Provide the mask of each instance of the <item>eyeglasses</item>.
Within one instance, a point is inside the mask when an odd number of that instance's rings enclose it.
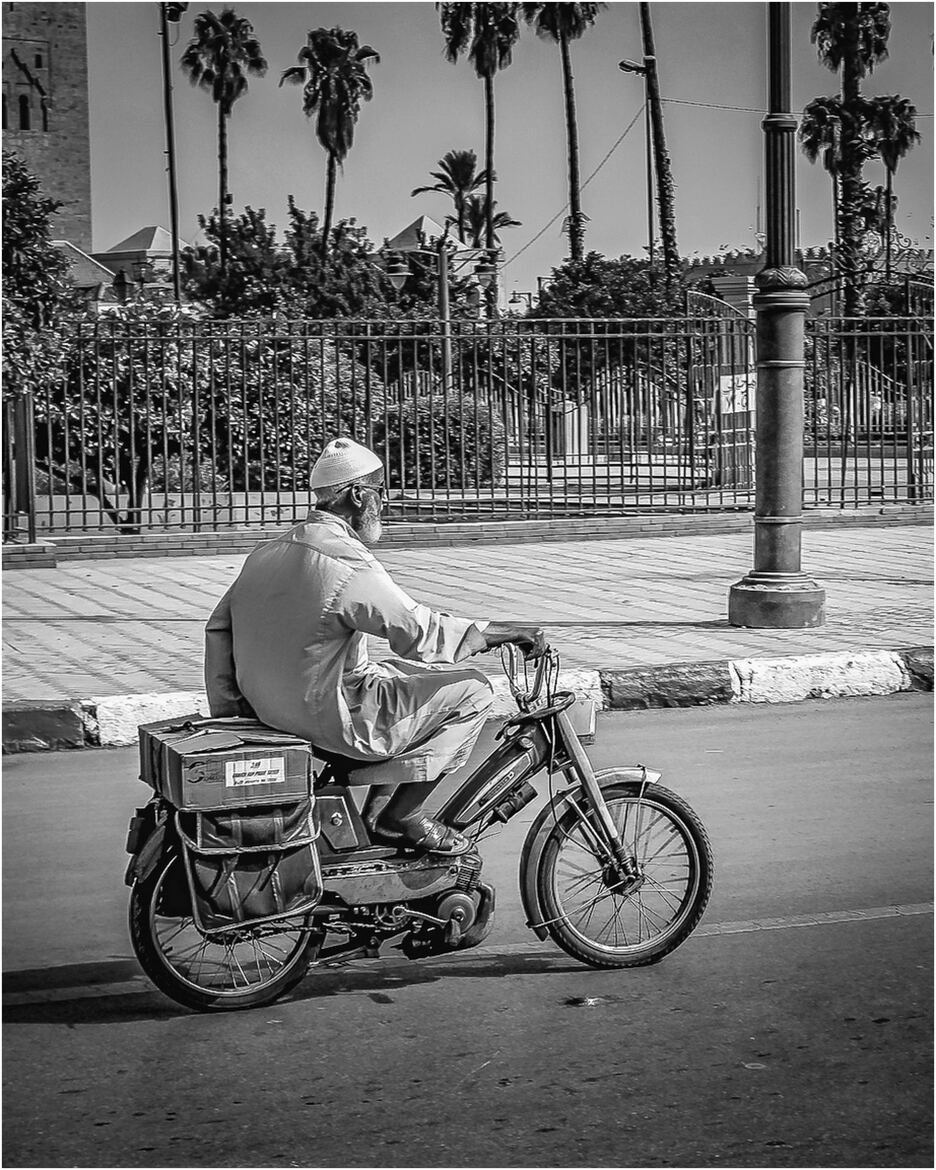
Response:
[[[351,486],[357,486],[361,488],[375,493],[378,495],[381,507],[387,498],[387,488],[383,485],[359,484]]]

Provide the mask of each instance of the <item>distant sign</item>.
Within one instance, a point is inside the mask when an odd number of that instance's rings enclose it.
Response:
[[[720,406],[720,413],[725,414],[755,411],[756,387],[756,373],[753,369],[745,372],[731,375],[719,376]]]

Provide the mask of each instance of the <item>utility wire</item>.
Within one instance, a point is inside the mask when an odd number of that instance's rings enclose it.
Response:
[[[743,107],[705,103],[681,99],[663,98],[664,103],[688,105],[702,108],[766,114],[767,110],[763,108]],[[582,183],[579,189],[583,190],[599,172],[636,123],[646,107],[644,103],[621,135],[612,146],[592,173]],[[502,270],[511,264],[540,238],[569,207],[568,201],[548,222],[542,229],[502,265]],[[917,114],[916,118],[933,118],[932,113]]]
[[[661,100],[666,104],[678,104],[699,107],[709,109],[724,110],[744,112],[753,112],[763,114],[768,112],[765,108],[743,107],[699,102],[684,99],[662,98]],[[929,118],[933,117],[933,113],[918,113],[914,116],[918,118]]]
[[[585,180],[580,184],[580,190],[584,190],[591,181],[603,167],[636,123],[644,111],[646,103],[643,103],[634,117],[597,166]],[[502,270],[512,263],[544,234],[569,207],[568,201],[563,206],[539,232],[502,265]]]

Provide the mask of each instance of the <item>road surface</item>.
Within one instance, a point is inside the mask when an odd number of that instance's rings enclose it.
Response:
[[[593,971],[576,963],[525,929],[516,891],[518,847],[541,802],[526,807],[488,851],[485,874],[498,888],[498,923],[483,949],[416,963],[394,957],[309,976],[286,1001],[265,1009],[211,1018],[188,1013],[152,990],[133,960],[126,935],[123,839],[130,810],[145,797],[130,749],[8,757],[4,777],[4,1165],[29,1166],[931,1166],[932,852],[932,700],[927,695],[756,707],[605,714],[591,756],[598,766],[639,761],[664,770],[664,781],[694,804],[709,829],[717,855],[715,891],[701,927],[683,947],[656,966],[628,972]]]

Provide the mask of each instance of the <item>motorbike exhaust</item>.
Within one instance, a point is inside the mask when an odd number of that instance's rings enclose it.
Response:
[[[528,781],[524,781],[515,789],[500,803],[492,811],[492,817],[504,824],[526,805],[536,798],[537,794],[533,786]]]

